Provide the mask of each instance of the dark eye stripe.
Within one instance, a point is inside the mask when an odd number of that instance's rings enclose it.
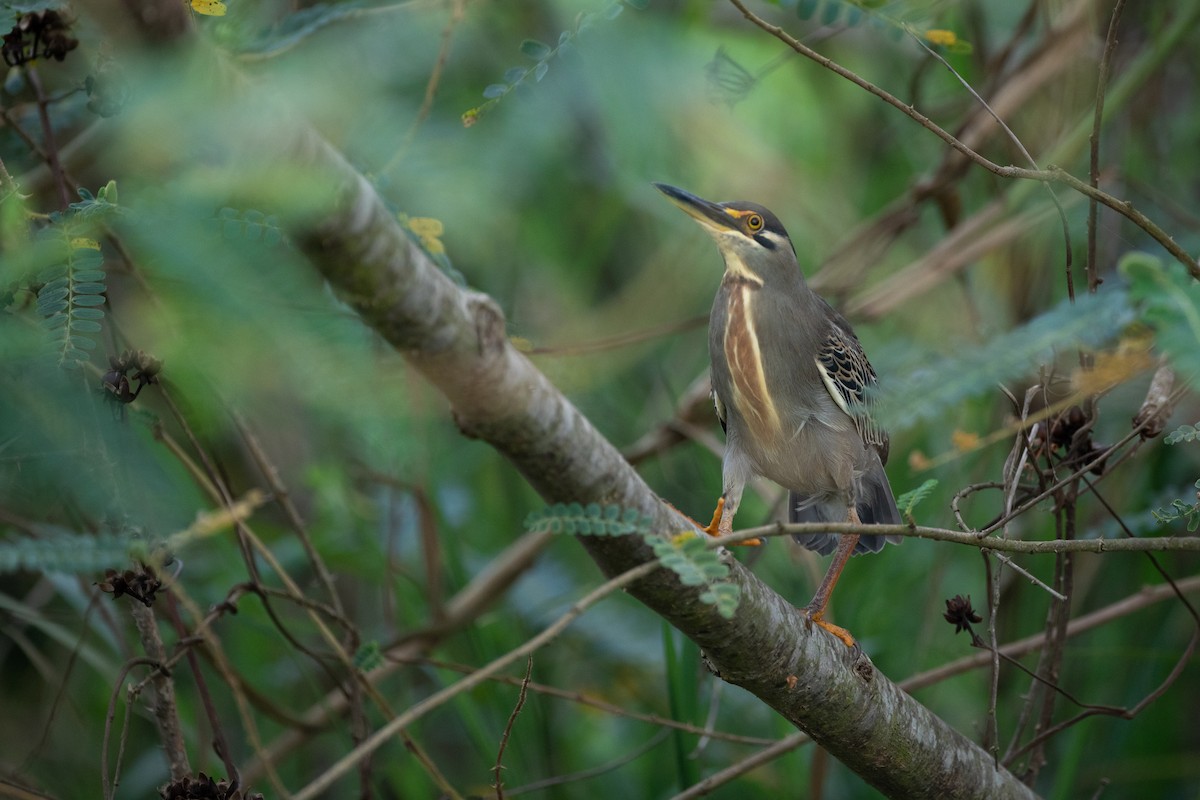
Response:
[[[754,236],[755,241],[765,248],[771,250],[776,249],[776,244],[763,234]]]

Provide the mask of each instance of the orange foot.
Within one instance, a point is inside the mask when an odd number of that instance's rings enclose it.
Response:
[[[811,621],[837,638],[849,648],[856,650],[859,649],[856,641],[849,631],[841,627],[828,622],[823,619],[823,611],[813,612],[806,608],[801,610]]]
[[[711,520],[708,526],[701,529],[711,537],[718,537],[722,535],[719,529],[722,520],[724,507],[726,502],[724,497],[718,498],[718,503]],[[735,543],[735,546],[761,546],[763,543],[761,539],[753,538],[741,542]]]

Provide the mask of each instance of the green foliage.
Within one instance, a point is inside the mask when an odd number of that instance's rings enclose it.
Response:
[[[285,239],[277,217],[255,210],[240,211],[229,207],[222,207],[212,221],[213,230],[226,239],[235,241],[258,242],[268,246],[278,245]]]
[[[581,14],[572,29],[561,32],[556,45],[552,46],[538,40],[526,39],[520,45],[520,53],[535,63],[527,66],[515,66],[505,71],[502,81],[487,85],[482,92],[486,102],[465,112],[462,116],[463,124],[468,127],[474,125],[482,115],[493,108],[500,100],[532,78],[536,82],[540,82],[548,72],[550,62],[568,51],[578,37],[600,20],[612,20],[619,16],[626,5],[642,10],[646,5],[648,0],[637,0],[633,2],[623,2],[619,0],[598,11]]]
[[[933,359],[923,354],[907,363],[890,365],[886,387],[878,393],[878,415],[885,428],[908,428],[923,420],[933,419],[976,395],[993,390],[997,382],[1009,381],[1029,374],[1040,365],[1053,360],[1057,353],[1082,348],[1092,348],[1111,340],[1134,319],[1128,296],[1118,289],[1109,288],[1094,295],[1082,295],[1074,303],[1064,302],[1052,310],[1009,332],[992,338],[983,345],[964,348],[953,356]]]
[[[701,597],[704,602],[714,605],[723,616],[731,618],[736,609],[739,596],[739,588],[722,580],[728,576],[728,567],[721,562],[718,552],[708,547],[705,539],[687,532],[671,537],[659,536],[652,528],[653,520],[634,509],[611,505],[570,503],[553,505],[530,513],[526,520],[526,528],[531,531],[544,530],[572,535],[611,536],[641,534],[662,564],[676,573],[683,584],[689,586],[709,585]]]
[[[1168,445],[1172,445],[1183,442],[1192,442],[1200,438],[1200,429],[1196,425],[1186,424],[1165,435],[1163,442]]]
[[[1194,532],[1200,529],[1200,503],[1189,503],[1181,499],[1175,499],[1169,508],[1160,508],[1152,511],[1153,518],[1159,523],[1163,524],[1181,521],[1186,521],[1188,532]],[[1195,425],[1185,424],[1165,436],[1164,443],[1168,445],[1193,442],[1200,439],[1200,429]],[[1200,491],[1200,478],[1193,485]],[[1200,501],[1200,492],[1197,492],[1197,500]]]
[[[51,215],[51,219],[57,221],[69,219],[76,223],[85,223],[89,225],[97,225],[105,222],[122,211],[119,206],[117,184],[115,180],[111,180],[94,195],[87,188],[81,187],[77,190],[81,200],[71,204],[66,215],[62,215],[57,212]],[[80,232],[90,232],[90,227]]]
[[[315,33],[334,23],[350,19],[362,13],[366,5],[356,0],[339,3],[318,3],[305,7],[285,16],[271,27],[245,39],[237,45],[239,52],[264,57],[276,55],[301,44]]]
[[[1200,378],[1200,286],[1178,262],[1165,263],[1160,259],[1145,253],[1130,253],[1123,257],[1117,268],[1130,281],[1129,293],[1140,313],[1138,319],[1154,329],[1157,347],[1170,358],[1175,369],[1190,382]]]
[[[713,581],[709,586],[699,597],[704,602],[714,605],[723,618],[729,619],[733,617],[740,601],[740,587],[733,583],[718,581]]]
[[[362,672],[368,672],[382,666],[385,662],[381,646],[377,640],[371,640],[362,644],[353,656],[353,665]]]
[[[76,534],[68,532],[57,532],[47,536],[36,538],[31,537],[11,538],[0,541],[0,574],[27,571],[37,571],[67,573],[92,573],[124,565],[133,557],[143,556],[147,549],[144,541],[132,536],[108,533],[88,534]]]
[[[105,302],[105,273],[101,268],[104,259],[95,241],[69,235],[60,227],[48,227],[39,234],[40,241],[52,245],[48,252],[57,254],[54,262],[39,274],[41,285],[37,297],[37,311],[43,318],[56,352],[58,364],[66,368],[77,368],[88,360],[97,343],[89,335],[100,332],[104,311],[100,308]]]
[[[927,479],[919,486],[899,496],[896,500],[897,506],[904,517],[911,525],[916,523],[912,512],[918,504],[930,496],[939,483],[937,479]]]
[[[638,533],[645,534],[650,532],[651,518],[640,514],[636,509],[593,503],[583,506],[577,503],[553,505],[529,514],[525,524],[528,531],[546,530],[573,535],[616,536]]]
[[[1188,532],[1196,532],[1200,527],[1200,503],[1188,503],[1181,499],[1175,499],[1169,508],[1160,508],[1151,512],[1157,522],[1164,524],[1186,520]],[[1200,478],[1194,484],[1196,488],[1200,490]],[[1200,499],[1200,491],[1196,498]]]

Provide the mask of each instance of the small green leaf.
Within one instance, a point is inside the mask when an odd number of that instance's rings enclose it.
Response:
[[[79,296],[76,296],[73,300],[74,305],[83,306],[97,306],[102,305],[106,302],[106,298],[102,295],[83,295]]]
[[[507,70],[504,74],[504,81],[509,84],[514,84],[524,78],[528,71],[525,67],[514,67]]]
[[[104,310],[97,308],[75,308],[72,313],[72,317],[77,320],[84,319],[98,320],[104,318]]]
[[[927,479],[917,488],[903,494],[896,500],[897,507],[910,522],[912,521],[912,513],[916,506],[930,495],[939,482],[935,479]]]
[[[101,331],[101,325],[97,322],[91,320],[77,319],[72,319],[69,326],[71,330],[82,333],[97,333]]]
[[[537,64],[534,70],[535,81],[540,82],[544,77],[548,71],[548,64],[544,61]]]
[[[483,92],[483,96],[488,99],[495,99],[500,97],[507,93],[509,89],[508,85],[500,84],[493,84],[486,86]]]
[[[353,663],[356,668],[363,672],[367,672],[377,668],[384,664],[384,659],[381,647],[377,641],[372,640],[363,643],[353,657]]]
[[[69,292],[68,287],[63,286],[49,289],[45,288],[38,294],[38,300],[39,304],[44,303],[49,304],[65,298]]]
[[[536,61],[541,61],[548,57],[552,53],[552,49],[546,43],[531,39],[527,39],[522,42],[520,48],[521,52],[528,57]]]

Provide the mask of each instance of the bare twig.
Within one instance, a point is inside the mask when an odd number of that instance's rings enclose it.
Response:
[[[504,800],[502,772],[504,768],[503,763],[503,755],[518,715],[523,707],[526,699],[532,671],[533,658],[532,654],[528,657],[526,671],[521,683],[517,701],[509,717],[501,738],[493,771],[494,775],[494,784],[497,800]]]
[[[431,111],[433,103],[449,53],[454,33],[465,17],[466,0],[452,0],[450,17],[442,31],[440,47],[426,87],[422,103],[400,146],[380,172],[385,175],[401,162],[413,143],[419,130]]]
[[[1155,223],[1133,207],[1132,202],[1120,200],[1076,178],[1057,166],[1051,165],[1040,171],[996,164],[969,147],[914,108],[888,92],[813,50],[777,26],[769,23],[749,10],[742,0],[729,0],[747,19],[797,52],[846,79],[892,106],[940,138],[949,146],[978,165],[999,176],[1042,182],[1058,182],[1066,185],[1087,197],[1094,199],[1120,213],[1146,232],[1185,267],[1193,277],[1200,279],[1200,264]]]
[[[769,747],[751,755],[693,785],[686,790],[673,796],[672,800],[691,800],[705,795],[754,769],[812,741],[809,735],[797,732],[788,736]]]
[[[660,568],[656,561],[652,561],[633,568],[601,585],[571,606],[569,610],[539,634],[470,675],[415,704],[404,713],[387,723],[365,741],[341,758],[294,796],[296,800],[310,800],[323,794],[339,777],[352,768],[361,759],[371,754],[399,731],[451,699],[475,687],[522,657],[528,656],[555,638],[575,619],[600,600]]]
[[[109,758],[108,754],[112,723],[115,718],[118,700],[126,677],[135,666],[148,666],[157,671],[160,665],[151,658],[140,657],[128,661],[122,668],[114,683],[106,712],[101,747],[101,764],[102,796],[107,800],[111,800],[119,781],[120,766],[123,754],[125,737],[122,735],[120,748],[111,784],[109,778]],[[127,724],[129,717],[128,708],[125,717]]]
[[[1090,157],[1089,180],[1091,186],[1098,189],[1100,173],[1099,163],[1100,137],[1103,119],[1105,97],[1113,53],[1117,42],[1116,35],[1119,20],[1125,4],[1125,0],[1117,0],[1114,6],[1109,25],[1104,48],[1097,72],[1097,84],[1092,131],[1089,138],[1090,146]],[[1087,274],[1089,293],[1096,293],[1100,283],[1097,259],[1097,228],[1098,200],[1089,199],[1087,227],[1087,262],[1085,266]]]
[[[566,700],[600,710],[606,713],[696,735],[738,744],[761,747],[774,744],[777,739],[741,735],[699,726],[657,715],[639,712],[578,692],[565,690],[536,682],[528,682],[528,689],[536,693]],[[406,664],[424,664],[465,674],[472,674],[476,668],[467,665],[450,663],[426,657],[405,657],[395,659]],[[490,681],[518,686],[523,682],[519,679],[503,676],[493,676]]]
[[[60,210],[65,211],[71,203],[71,193],[65,173],[61,164],[53,126],[48,113],[48,100],[45,94],[38,71],[33,64],[27,64],[25,71],[36,97],[36,104],[46,146],[45,155],[59,194]]]
[[[152,680],[154,695],[151,703],[155,720],[159,730],[160,739],[166,754],[171,780],[178,780],[188,776],[190,772],[185,740],[179,718],[175,695],[174,683],[170,675],[156,668]],[[138,630],[142,645],[147,657],[156,665],[164,663],[166,656],[153,612],[150,608],[132,600],[129,604],[131,614]]]
[[[556,776],[510,789],[508,793],[509,797],[535,792],[539,792],[552,787],[586,780],[619,768],[635,760],[661,744],[669,736],[669,731],[663,730],[657,733],[646,742],[621,756],[596,766],[570,774]]]

